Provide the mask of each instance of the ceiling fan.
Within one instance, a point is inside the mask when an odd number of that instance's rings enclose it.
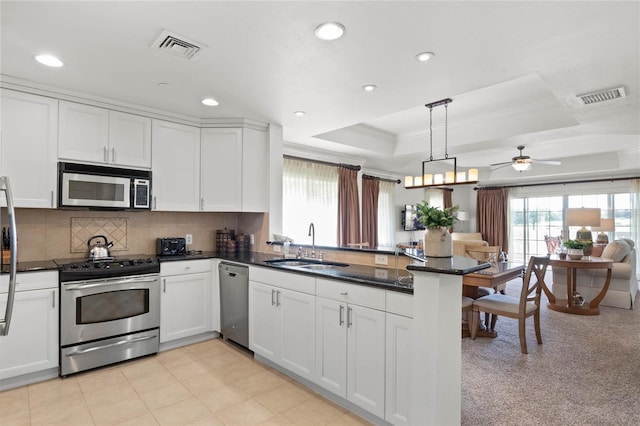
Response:
[[[521,154],[525,146],[521,145],[516,148],[520,151],[520,155],[512,158],[512,161],[499,163],[490,164],[490,169],[494,170],[510,165],[516,170],[520,172],[525,171],[530,169],[533,163],[541,164],[554,165],[561,165],[561,161],[547,160],[543,160],[533,159],[528,156]]]

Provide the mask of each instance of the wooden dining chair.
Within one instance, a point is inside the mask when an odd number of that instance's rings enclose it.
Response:
[[[462,296],[462,315],[463,313],[462,325],[467,324],[467,328],[469,328],[469,335],[471,334],[470,329],[472,321],[471,321],[473,305],[474,299],[466,296]],[[463,338],[464,336],[464,329],[463,331]]]
[[[496,316],[502,316],[517,319],[518,323],[521,352],[527,354],[527,348],[525,330],[525,319],[533,315],[536,336],[538,344],[542,344],[540,328],[540,300],[544,278],[549,261],[549,256],[531,256],[523,281],[520,297],[516,298],[498,293],[479,298],[474,301],[471,330],[471,338],[475,340],[480,311],[492,314],[491,330],[495,329]]]

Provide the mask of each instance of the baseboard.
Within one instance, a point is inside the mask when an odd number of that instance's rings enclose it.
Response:
[[[59,371],[58,367],[45,370],[0,380],[0,391],[3,391],[39,382],[59,377]]]

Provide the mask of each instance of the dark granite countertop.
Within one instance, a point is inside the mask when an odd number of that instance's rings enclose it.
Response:
[[[259,252],[244,252],[236,254],[218,254],[214,252],[202,252],[198,251],[182,256],[158,256],[160,263],[185,260],[210,259],[216,258],[225,261],[229,261],[283,270],[292,273],[335,279],[412,294],[413,288],[410,272],[402,268],[397,269],[374,266],[353,264],[343,267],[319,270],[307,270],[275,264],[265,263],[269,260],[281,259],[282,256]],[[407,267],[408,270],[462,275],[486,268],[490,264],[485,264],[463,257],[455,256],[451,258],[427,258],[420,261],[416,260]],[[43,261],[17,262],[17,272],[27,272],[51,270],[58,270],[59,266],[52,260]],[[121,257],[133,257],[137,258],[156,257],[156,255],[138,254]],[[1,273],[8,273],[8,265],[2,265]],[[412,258],[417,259],[416,254]]]
[[[456,256],[440,258],[432,257],[425,257],[422,250],[412,249],[407,249],[404,253],[415,261],[407,266],[407,270],[430,272],[455,275],[462,275],[478,271],[484,269],[489,268],[492,264],[461,256]]]

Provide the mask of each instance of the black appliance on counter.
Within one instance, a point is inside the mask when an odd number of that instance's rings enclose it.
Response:
[[[186,249],[186,242],[185,238],[175,237],[170,238],[164,237],[166,238],[157,238],[156,247],[156,254],[160,256],[183,256],[187,254]]]
[[[132,259],[76,260],[70,259],[54,261],[61,267],[59,274],[60,288],[60,375],[62,376],[155,353],[159,351],[160,299],[160,266],[157,259],[141,257]]]

